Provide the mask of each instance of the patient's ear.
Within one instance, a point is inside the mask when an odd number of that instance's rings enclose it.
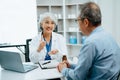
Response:
[[[89,22],[88,19],[84,19],[84,21],[83,22],[86,28],[89,26]]]

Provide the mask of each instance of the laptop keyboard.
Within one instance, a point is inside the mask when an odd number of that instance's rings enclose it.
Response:
[[[37,66],[35,65],[31,65],[25,64],[23,65],[25,70],[26,71],[31,70],[37,68]]]

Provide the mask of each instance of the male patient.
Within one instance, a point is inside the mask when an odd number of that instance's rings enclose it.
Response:
[[[117,80],[120,69],[120,49],[118,45],[111,35],[104,30],[103,27],[99,26],[101,25],[101,12],[99,7],[96,3],[92,2],[84,3],[80,11],[81,14],[79,15],[77,19],[79,26],[79,27],[83,34],[87,36],[87,37],[80,51],[79,58],[78,57],[78,62],[76,65],[72,64],[70,64],[66,61],[64,61],[58,65],[58,70],[69,80]]]

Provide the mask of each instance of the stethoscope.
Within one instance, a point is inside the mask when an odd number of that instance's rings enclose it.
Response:
[[[44,46],[47,48],[45,50],[44,48],[44,53],[46,53],[45,57],[47,56],[51,56],[47,53],[49,53],[50,50],[51,52],[52,42],[52,35],[49,43],[47,43],[47,42],[43,36],[43,31],[41,34],[41,41],[46,41],[44,42],[48,45]],[[44,59],[45,59],[45,58],[44,57]]]

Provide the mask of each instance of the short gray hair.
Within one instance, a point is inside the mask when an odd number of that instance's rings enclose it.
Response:
[[[55,14],[49,12],[45,12],[47,13],[40,14],[39,19],[39,24],[43,22],[45,18],[49,17],[52,21],[53,20],[56,25],[57,25],[57,16],[56,18]]]
[[[84,18],[88,19],[93,26],[97,26],[101,25],[101,16],[102,18],[101,12],[99,7],[96,3],[92,2],[88,2],[84,4],[83,5],[81,8],[81,12],[80,16],[81,20],[86,19]]]

